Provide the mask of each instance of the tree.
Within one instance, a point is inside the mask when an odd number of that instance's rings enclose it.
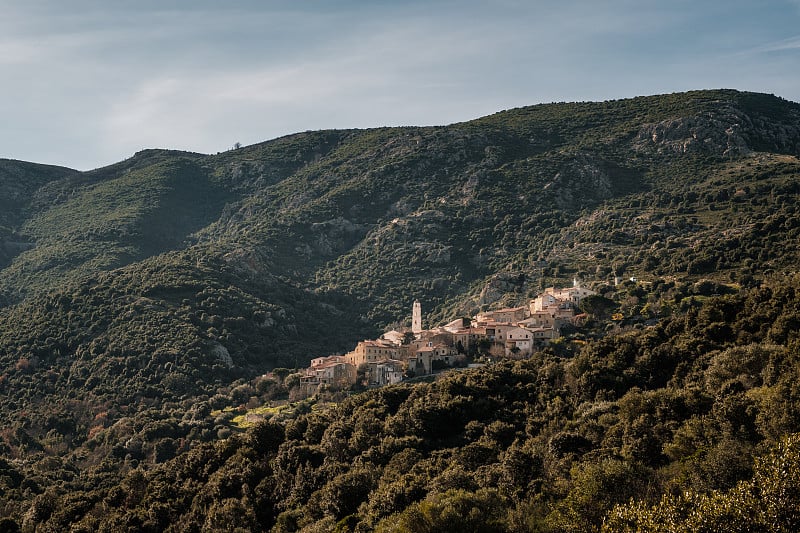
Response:
[[[376,532],[412,532],[425,531],[446,533],[453,532],[499,532],[508,531],[505,521],[507,509],[506,504],[496,490],[488,489],[481,489],[476,492],[469,492],[458,488],[442,493],[430,495],[427,499],[413,504],[400,513],[383,520],[378,525]]]
[[[582,299],[579,305],[579,307],[582,311],[599,319],[606,318],[609,314],[616,306],[615,302],[601,295],[591,295]]]
[[[477,341],[476,346],[478,354],[483,355],[488,355],[492,345],[492,341],[487,338],[482,338]]]

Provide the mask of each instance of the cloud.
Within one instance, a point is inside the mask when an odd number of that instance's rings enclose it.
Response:
[[[42,48],[30,42],[18,41],[9,40],[9,41],[0,42],[0,65],[9,65],[28,64],[40,56]]]
[[[444,31],[424,22],[398,28],[385,24],[375,24],[367,31],[332,38],[300,59],[292,56],[270,55],[243,65],[200,67],[196,65],[181,66],[168,72],[160,70],[120,91],[114,104],[107,109],[103,118],[104,142],[109,150],[127,147],[180,146],[193,150],[211,152],[227,148],[233,138],[255,143],[285,133],[327,127],[359,127],[393,124],[438,123],[474,117],[481,111],[495,111],[494,106],[453,115],[453,104],[463,97],[458,94],[459,76],[474,76],[471,66],[480,58],[489,59],[496,57],[500,43],[489,47],[484,40],[471,38],[470,33],[462,28]],[[460,62],[462,71],[453,68]]]
[[[790,17],[737,0],[731,4],[618,0],[601,3],[587,0],[418,0],[406,2],[304,2],[239,0],[235,2],[148,0],[110,5],[92,0],[76,0],[68,5],[50,0],[32,0],[0,7],[0,66],[5,74],[0,108],[8,133],[0,132],[4,154],[37,160],[35,145],[62,152],[56,161],[84,167],[117,160],[145,147],[179,148],[210,152],[226,149],[236,141],[255,142],[306,129],[450,123],[513,107],[548,101],[606,99],[718,85],[743,86],[752,81],[752,72],[785,88],[798,78],[786,65],[790,59],[800,40]],[[23,147],[12,132],[22,127],[34,133],[37,142]],[[779,27],[755,16],[786,22]]]
[[[800,49],[800,35],[798,35],[793,37],[765,44],[754,49],[752,51],[756,53],[763,53],[787,51]]]

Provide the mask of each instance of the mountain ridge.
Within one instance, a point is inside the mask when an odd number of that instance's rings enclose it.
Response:
[[[7,295],[22,294],[40,285],[51,287],[75,275],[119,266],[165,251],[211,243],[230,261],[240,256],[252,273],[283,276],[293,283],[319,292],[333,277],[349,275],[341,270],[361,254],[380,262],[367,248],[391,247],[423,260],[419,265],[436,286],[455,283],[449,294],[468,292],[471,283],[518,265],[519,275],[535,276],[533,265],[552,255],[552,248],[531,242],[527,231],[520,242],[496,246],[497,241],[526,228],[579,222],[578,210],[653,188],[651,181],[691,175],[706,162],[704,156],[735,159],[771,142],[776,153],[800,153],[799,106],[771,96],[724,90],[694,92],[593,103],[543,104],[510,110],[451,126],[336,130],[301,133],[214,155],[155,149],[141,151],[127,161],[85,173],[75,173],[32,194],[31,208],[39,218],[15,226],[14,242],[39,243],[0,272],[0,286]],[[179,196],[165,211],[176,216],[171,219],[148,218],[152,206],[173,188]],[[484,227],[499,203],[518,204],[491,234]],[[390,314],[381,313],[380,323],[390,321],[423,293],[409,294]],[[660,167],[658,159],[679,154],[677,173]],[[768,116],[779,122],[754,138],[756,126]],[[503,258],[514,250],[527,249],[526,255],[511,261]],[[613,127],[602,129],[602,114],[615,116]],[[442,221],[457,220],[461,226],[442,232]],[[395,269],[402,268],[401,256],[389,249]],[[65,213],[92,212],[86,221]],[[111,200],[117,194],[126,206],[126,213]],[[49,247],[42,240],[44,235],[57,237]],[[584,132],[564,143],[570,130]],[[731,111],[736,105],[759,115]],[[6,243],[7,255],[22,249]],[[590,133],[600,128],[607,133],[602,138]],[[384,280],[380,286],[390,292],[391,280]],[[437,307],[445,301],[437,297],[429,306]],[[196,215],[206,200],[206,215]],[[551,234],[544,237],[554,241],[563,237]],[[153,235],[153,225],[166,228]],[[151,242],[151,250],[142,249],[144,241]],[[64,249],[63,242],[74,242],[71,249]],[[472,273],[460,282],[460,273]],[[91,228],[91,220],[104,227]],[[691,120],[678,117],[699,115]]]
[[[212,409],[237,408],[269,390],[287,392],[264,373],[305,365],[311,358],[345,350],[388,327],[406,324],[413,300],[420,299],[432,325],[489,308],[524,302],[545,286],[578,279],[614,299],[634,336],[645,322],[692,314],[712,294],[749,289],[794,274],[800,254],[800,105],[767,95],[719,89],[594,103],[543,104],[510,110],[448,126],[330,130],[295,134],[214,155],[148,148],[124,161],[87,172],[0,159],[0,200],[9,206],[0,214],[0,418],[8,428],[0,447],[9,457],[39,465],[55,459],[85,473],[107,460],[123,473],[163,461],[199,442],[212,442],[231,431],[223,414],[211,416]],[[703,318],[705,346],[717,347],[727,314]],[[36,489],[10,498],[15,513],[45,491]],[[551,355],[563,366],[580,353],[579,342]],[[591,364],[611,384],[623,378],[603,373],[601,358]],[[634,277],[646,283],[615,285],[613,279]],[[593,344],[596,330],[575,339]],[[646,360],[636,372],[655,372]]]

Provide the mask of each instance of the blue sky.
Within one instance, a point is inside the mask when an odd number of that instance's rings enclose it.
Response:
[[[765,92],[800,102],[800,0],[644,0],[346,1],[292,1],[10,0],[0,5],[0,157],[62,165],[85,170],[119,161],[144,148],[174,148],[210,153],[226,150],[236,142],[249,144],[300,131],[328,128],[448,124],[523,105],[557,101],[594,101],[706,88],[729,88]]]

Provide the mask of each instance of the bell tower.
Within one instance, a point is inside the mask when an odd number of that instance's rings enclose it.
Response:
[[[422,332],[422,320],[421,305],[419,301],[415,300],[413,304],[412,313],[412,331],[415,335]]]

